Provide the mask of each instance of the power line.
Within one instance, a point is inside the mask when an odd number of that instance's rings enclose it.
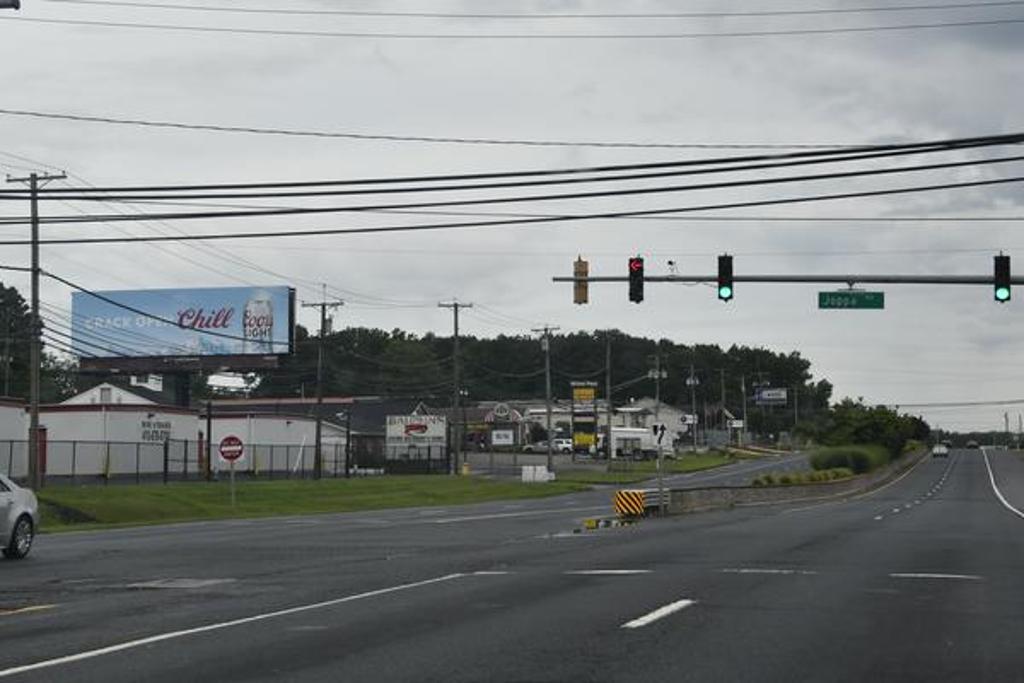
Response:
[[[418,183],[448,181],[487,180],[501,178],[558,176],[572,174],[596,174],[729,164],[744,164],[791,159],[826,158],[841,155],[915,150],[940,152],[983,147],[1024,143],[1024,131],[1005,134],[976,136],[898,143],[818,146],[809,150],[709,157],[652,162],[602,165],[473,173],[378,177],[338,180],[328,180],[246,183],[103,187],[74,188],[78,194],[153,191],[156,192],[177,191],[307,188],[312,187]],[[41,114],[24,110],[0,109],[0,114],[7,113],[119,123],[136,123],[140,125],[169,125],[173,127],[188,127],[192,124],[167,124],[160,122],[73,116],[64,114]],[[430,141],[468,141],[487,144],[505,144],[573,145],[577,143],[469,138],[431,138]],[[22,189],[0,190],[0,195],[26,196]],[[44,189],[40,189],[40,195],[67,193],[67,189]],[[738,167],[732,170],[746,170]]]
[[[97,237],[61,238],[40,240],[39,244],[101,244],[147,242],[282,238],[289,237],[407,232],[448,229],[483,228],[534,225],[575,221],[612,219],[702,211],[781,205],[907,194],[915,193],[1002,185],[1024,181],[1024,175],[998,179],[902,187],[898,188],[735,202],[654,209],[566,215],[550,217],[438,223],[428,224],[316,229],[284,231],[246,232],[195,234],[180,236]],[[22,246],[31,243],[26,240],[0,240],[0,246]]]
[[[200,220],[218,218],[230,218],[375,211],[412,208],[429,208],[510,203],[576,200],[735,188],[817,181],[822,181],[968,167],[982,165],[1012,163],[1024,160],[1024,155],[1015,156],[917,165],[892,168],[870,169],[766,178],[679,185],[548,194],[541,194],[390,204],[355,206],[303,207],[182,213],[121,215],[55,216],[39,219],[44,224],[134,221],[142,219],[177,220]],[[23,218],[0,219],[0,224],[15,225],[27,223]]]
[[[730,18],[737,17],[811,16],[893,12],[911,12],[933,10],[978,9],[1019,6],[1024,4],[1024,0],[1012,0],[890,6],[866,6],[847,8],[819,8],[774,10],[712,11],[604,13],[585,12],[581,13],[556,12],[496,13],[358,10],[328,10],[249,8],[156,2],[148,3],[125,0],[44,0],[53,3],[135,8],[284,16],[330,16],[444,19],[523,20],[614,19]]]
[[[854,162],[930,153],[952,151],[944,148],[931,149],[915,148],[907,150],[866,153],[859,152],[825,158],[798,159],[746,165],[738,167],[691,168],[610,176],[557,178],[451,185],[434,185],[407,187],[388,187],[357,190],[316,190],[213,193],[207,192],[183,194],[165,191],[157,194],[77,194],[72,190],[54,190],[47,193],[46,199],[62,201],[95,201],[107,204],[114,201],[153,204],[175,204],[169,200],[246,199],[270,199],[312,197],[358,196],[365,195],[490,190],[526,187],[617,182],[686,176],[731,173],[833,163]],[[1019,161],[1024,157],[1011,157],[1003,159],[980,159],[954,163],[954,165],[969,165]],[[0,196],[0,200],[19,201],[29,198],[26,194],[12,191]],[[871,173],[894,173],[919,169],[916,166],[903,169],[875,170]],[[948,165],[919,167],[924,170],[952,167]],[[753,184],[770,181],[743,181]],[[391,206],[376,210],[394,210]],[[960,145],[957,150],[971,148]],[[295,207],[270,207],[286,209]]]
[[[441,40],[592,40],[678,40],[712,38],[744,38],[782,36],[849,34],[940,29],[964,27],[989,27],[1024,23],[1024,18],[1008,18],[988,20],[972,20],[849,27],[759,30],[706,32],[640,33],[491,33],[487,34],[459,33],[429,33],[367,32],[227,27],[100,20],[85,20],[2,16],[0,20],[47,25],[59,25],[217,34],[356,39]]]

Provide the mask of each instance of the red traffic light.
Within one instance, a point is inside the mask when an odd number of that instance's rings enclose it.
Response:
[[[643,258],[639,257],[633,257],[629,259],[629,263],[628,265],[630,272],[639,272],[643,270],[644,266],[644,262]]]

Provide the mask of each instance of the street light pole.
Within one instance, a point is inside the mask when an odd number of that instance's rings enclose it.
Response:
[[[0,0],[0,9],[11,9],[20,10],[21,5],[19,0]]]

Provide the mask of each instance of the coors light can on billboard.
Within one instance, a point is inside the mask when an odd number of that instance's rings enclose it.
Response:
[[[256,292],[246,303],[243,314],[243,346],[245,354],[274,354],[273,335],[274,316],[272,300],[267,292]]]

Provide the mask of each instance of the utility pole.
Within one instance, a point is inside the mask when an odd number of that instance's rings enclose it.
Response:
[[[1004,421],[1006,438],[1006,442],[1007,448],[1009,448],[1010,440],[1010,436],[1009,417],[1008,412],[1004,412]]]
[[[39,431],[40,375],[41,359],[41,322],[39,310],[39,279],[40,275],[39,256],[39,228],[38,191],[41,185],[54,180],[66,179],[66,174],[39,174],[34,172],[25,177],[7,177],[8,183],[27,183],[30,191],[31,237],[31,295],[30,328],[30,411],[28,471],[30,486],[37,489],[42,486],[42,474],[40,470]]]
[[[721,404],[721,411],[722,427],[723,431],[727,431],[728,427],[726,413],[726,399],[725,376],[725,368],[719,368],[720,380]]]
[[[315,425],[315,444],[314,479],[320,479],[322,475],[323,464],[322,449],[322,417],[325,343],[328,327],[327,308],[335,309],[345,304],[342,300],[326,301],[326,286],[324,286],[324,300],[318,303],[303,303],[302,308],[320,308],[320,328],[318,342]]]
[[[5,305],[4,316],[4,355],[3,359],[4,367],[4,397],[10,397],[10,376],[11,366],[10,345],[11,339],[10,310],[9,306]]]
[[[610,461],[613,453],[612,422],[613,416],[612,393],[611,351],[611,331],[606,332],[606,351],[605,355],[606,365],[606,371],[605,375],[606,385],[606,413],[607,419],[606,444],[606,458]]]
[[[696,403],[696,394],[695,389],[697,384],[697,380],[694,371],[694,366],[691,361],[689,376],[687,380],[690,389],[691,401],[691,416],[694,423],[690,425],[691,429],[693,442],[693,449],[695,456],[697,452],[698,442],[697,430],[698,428],[697,420]]]
[[[457,425],[459,417],[459,408],[461,396],[460,353],[459,320],[459,309],[474,307],[472,303],[462,303],[454,300],[450,302],[439,302],[438,307],[452,310],[454,324],[453,347],[453,380],[454,384],[452,417],[453,423]],[[459,462],[465,425],[462,425],[462,429],[454,428],[453,432],[455,444],[453,463],[454,474],[459,472]]]
[[[552,423],[552,401],[551,378],[550,351],[550,333],[559,329],[558,327],[553,327],[545,325],[543,328],[535,328],[531,331],[543,334],[542,345],[545,355],[546,419],[547,441],[546,439],[547,453],[547,469],[549,472],[553,471],[553,446]]]
[[[744,426],[740,433],[741,434],[740,441],[740,445],[743,446],[744,444],[743,434],[749,429],[747,409],[747,392],[745,382],[745,374],[741,379],[742,407],[743,411],[742,416]]]

